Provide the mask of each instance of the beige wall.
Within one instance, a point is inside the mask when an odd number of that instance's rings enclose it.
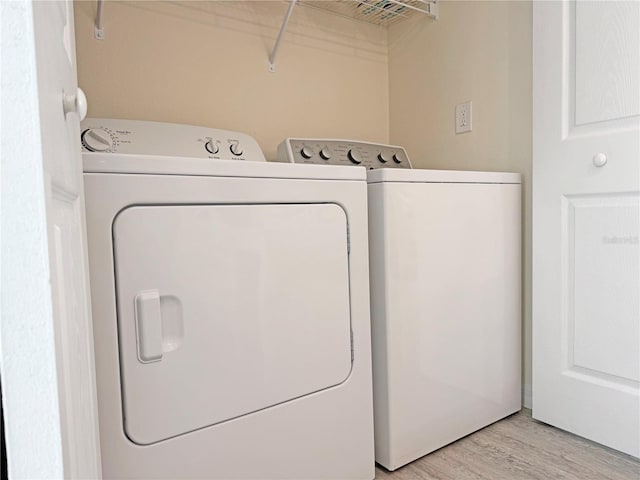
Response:
[[[524,383],[531,386],[531,247],[531,3],[526,1],[500,2],[440,2],[440,20],[434,21],[420,17],[391,26],[388,33],[383,29],[352,21],[307,8],[296,7],[276,61],[276,74],[267,71],[267,60],[288,4],[280,1],[233,2],[105,2],[104,22],[107,40],[99,41],[93,37],[94,2],[75,2],[76,41],[79,83],[89,99],[89,115],[197,124],[248,132],[256,137],[268,158],[274,158],[277,144],[286,136],[351,138],[405,145],[416,167],[426,168],[502,170],[522,172],[524,181],[524,335]],[[454,106],[466,100],[473,100],[473,133],[454,135]]]
[[[246,132],[257,139],[268,158],[274,158],[277,144],[287,136],[332,137],[353,138],[387,143],[389,131],[387,45],[386,30],[303,7],[295,8],[276,60],[276,73],[268,73],[267,60],[289,3],[278,1],[232,2],[126,2],[106,1],[104,9],[105,41],[95,40],[93,30],[96,1],[76,1],[75,20],[79,84],[88,96],[89,116],[151,120],[202,125]]]
[[[418,19],[392,25],[389,31],[390,142],[405,146],[414,165],[419,168],[464,169],[520,172],[523,176],[524,255],[523,272],[523,379],[526,391],[531,385],[531,196],[531,60],[532,4],[527,1],[497,2],[470,2],[444,1],[440,4],[440,18],[437,22]],[[473,101],[473,132],[457,135],[454,129],[455,105],[468,100]]]

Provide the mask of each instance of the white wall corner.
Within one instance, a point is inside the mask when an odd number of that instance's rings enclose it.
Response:
[[[523,384],[522,391],[522,401],[523,407],[530,409],[532,408],[532,386],[529,384]]]

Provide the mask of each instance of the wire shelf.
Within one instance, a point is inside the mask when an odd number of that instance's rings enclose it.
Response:
[[[322,10],[337,15],[351,19],[381,26],[386,26],[396,21],[414,14],[419,14],[438,19],[438,0],[289,0],[289,6],[274,46],[268,58],[268,68],[271,73],[275,72],[275,60],[280,44],[295,5],[301,5]]]
[[[304,6],[323,10],[341,16],[381,26],[386,26],[399,20],[415,15],[425,15],[437,19],[437,0],[419,0],[299,0],[298,4]]]

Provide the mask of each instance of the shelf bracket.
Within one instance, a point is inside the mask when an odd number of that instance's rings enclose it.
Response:
[[[290,3],[286,15],[284,19],[277,38],[271,53],[268,59],[268,66],[269,72],[274,73],[275,71],[275,60],[279,47],[282,38],[291,15],[296,4],[298,0],[290,0]]]
[[[433,2],[429,2],[428,5],[428,11],[427,16],[428,16],[436,20],[440,19],[439,18],[439,11],[438,0],[434,0]]]
[[[103,0],[97,0],[96,17],[95,16],[94,32],[95,38],[99,40],[104,40],[105,37],[104,32],[102,15],[103,13]]]

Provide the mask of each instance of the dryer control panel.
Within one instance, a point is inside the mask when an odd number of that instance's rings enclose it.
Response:
[[[278,147],[278,161],[283,162],[310,164],[323,164],[353,166],[363,166],[368,169],[387,168],[399,168],[408,169],[412,168],[408,155],[403,147],[350,140],[286,138]]]
[[[81,143],[83,153],[109,153],[219,159],[236,160],[266,161],[263,152],[254,138],[246,134],[232,131],[188,125],[131,120],[87,118],[81,122]]]

